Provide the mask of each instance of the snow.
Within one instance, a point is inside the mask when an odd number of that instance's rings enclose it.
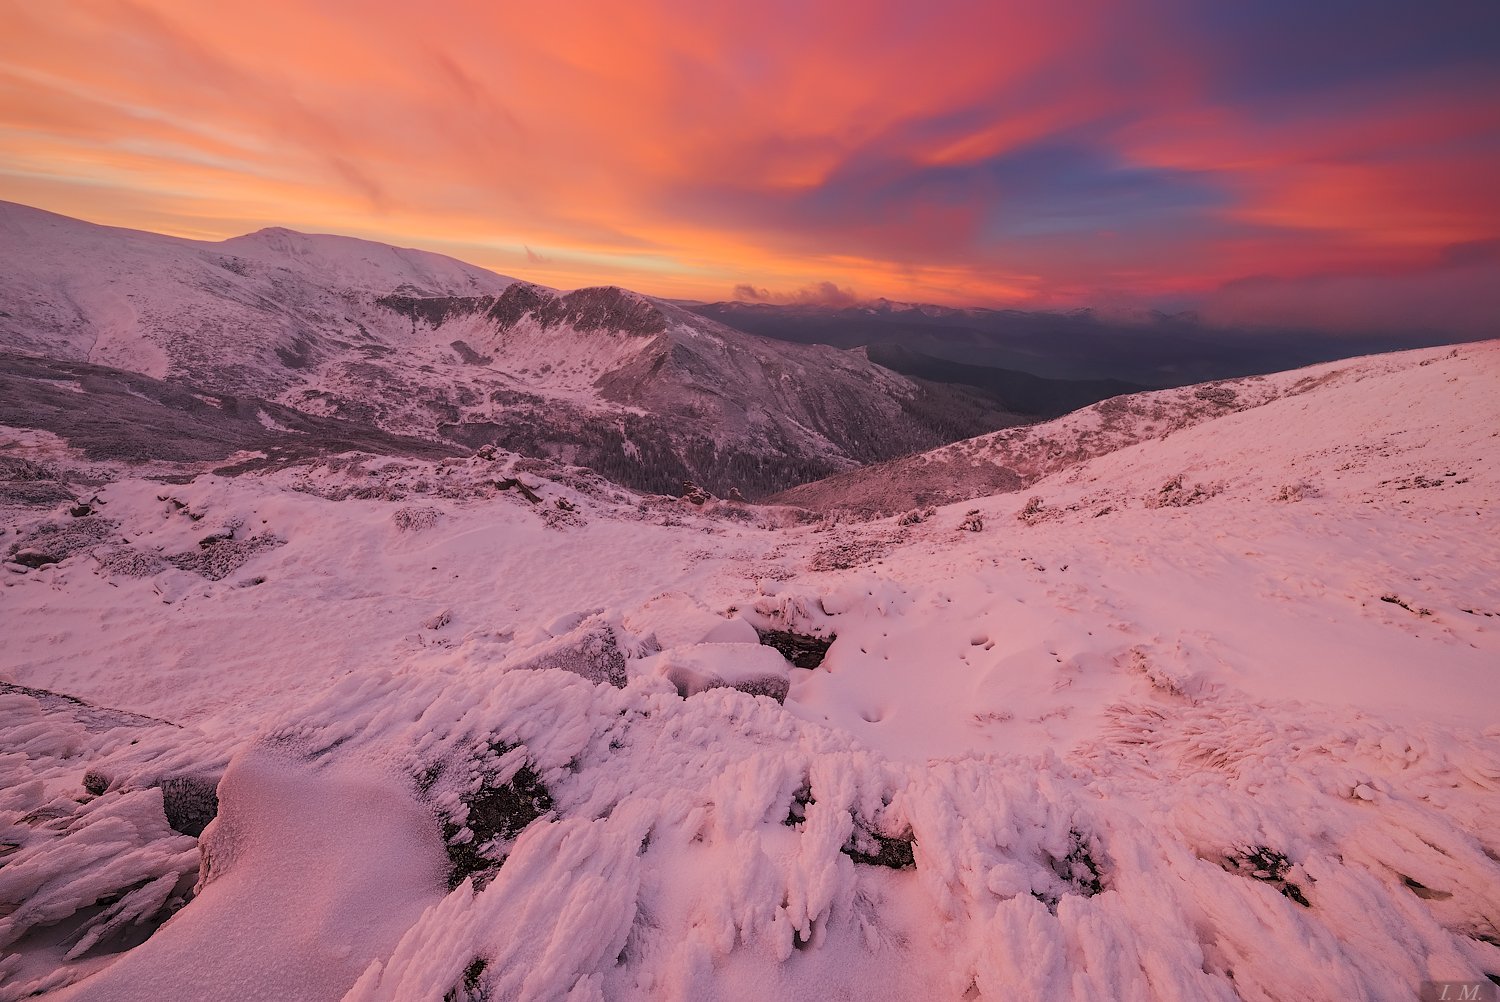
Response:
[[[765,997],[1158,999],[1411,998],[1423,979],[1500,976],[1500,525],[1500,342],[1363,359],[1262,379],[1240,409],[1216,406],[1041,470],[1026,490],[938,508],[923,520],[799,523],[773,508],[732,519],[724,507],[630,496],[560,470],[527,476],[541,502],[491,486],[514,471],[514,456],[432,463],[356,461],[167,484],[121,467],[97,490],[118,545],[167,559],[220,532],[277,539],[217,580],[178,567],[141,578],[114,572],[86,549],[42,570],[0,574],[0,678],[27,688],[0,692],[0,824],[0,900],[26,906],[1,918],[0,999],[49,988],[57,998],[556,999],[732,999]],[[163,781],[181,775],[220,776],[218,817],[197,839],[166,827]],[[756,635],[772,628],[835,639],[818,669],[792,668]],[[791,680],[785,704],[718,684],[774,671]],[[5,435],[6,452],[77,465],[54,439]],[[7,510],[3,546],[66,510]],[[1075,415],[1035,430],[1036,441],[1073,441],[1093,416]],[[121,928],[103,929],[94,902],[121,890]],[[578,652],[624,669],[622,680],[576,672]],[[1169,417],[1194,396],[1191,387],[1140,404]],[[520,815],[513,795],[530,779],[548,794]],[[100,793],[84,793],[84,773],[108,777]],[[33,693],[67,692],[93,708]],[[974,508],[983,530],[959,529]]]

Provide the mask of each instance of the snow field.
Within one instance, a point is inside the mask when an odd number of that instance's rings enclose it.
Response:
[[[13,935],[0,997],[77,980],[72,996],[360,999],[733,999],[755,997],[1169,999],[1411,998],[1420,980],[1500,975],[1500,679],[1496,348],[1484,345],[1343,363],[1339,378],[1057,471],[1025,492],[942,508],[921,522],[764,528],[689,509],[633,504],[538,478],[541,506],[510,494],[357,498],[335,489],[365,475],[356,467],[166,485],[125,476],[100,491],[124,545],[170,555],[228,528],[281,540],[217,581],[181,568],[140,579],[112,573],[87,553],[8,579],[0,599],[8,633],[0,677],[181,725],[103,714],[17,690],[0,693],[1,842],[0,901],[27,903],[0,920]],[[770,628],[836,638],[818,669],[775,665],[791,681],[785,704],[719,686],[681,696],[682,670],[724,678],[768,670],[777,657],[751,635]],[[160,780],[197,769],[222,774],[218,817],[198,841],[164,825]],[[136,938],[102,928],[94,902],[119,889]],[[623,665],[618,681],[537,664],[587,648],[587,664]],[[521,789],[544,789],[513,836],[507,823]],[[541,516],[556,497],[578,507],[573,522]],[[91,770],[111,780],[97,797],[81,787]],[[958,529],[977,506],[983,531]]]

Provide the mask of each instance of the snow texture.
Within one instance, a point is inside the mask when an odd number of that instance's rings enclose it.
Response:
[[[193,553],[211,533],[277,540],[219,578],[76,550],[43,567],[0,573],[0,674],[13,685],[0,693],[0,998],[419,1000],[854,998],[860,999],[1412,999],[1424,980],[1500,977],[1500,524],[1500,343],[1348,361],[1232,387],[1236,401],[1172,390],[1127,405],[1162,419],[1099,444],[1089,412],[1034,429],[1032,443],[1073,443],[1026,488],[886,520],[800,523],[781,508],[734,509],[625,495],[562,467],[517,469],[515,456],[391,464],[356,457],[234,477],[202,471],[170,487],[123,466],[95,479],[115,537],[137,554]],[[168,825],[170,779],[217,778],[217,815],[197,839]],[[817,668],[796,668],[756,637],[774,630],[833,640]],[[7,438],[8,454],[64,471],[79,461],[54,440]],[[4,509],[9,539],[67,515],[17,505]],[[762,675],[786,681],[785,701],[733,687]],[[493,484],[521,475],[540,502]]]

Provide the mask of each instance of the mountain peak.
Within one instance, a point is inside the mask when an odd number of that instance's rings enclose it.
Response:
[[[656,302],[637,293],[615,286],[590,287],[562,293],[529,283],[519,282],[507,288],[487,313],[503,329],[510,329],[528,315],[540,326],[546,328],[566,326],[580,333],[611,331],[629,335],[648,336],[662,333],[667,327],[666,316]]]

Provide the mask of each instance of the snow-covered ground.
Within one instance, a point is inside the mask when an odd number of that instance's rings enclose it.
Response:
[[[436,464],[364,458],[233,478],[84,468],[45,436],[4,432],[0,458],[29,457],[75,472],[72,500],[7,509],[0,549],[72,554],[38,569],[0,571],[0,957],[0,999],[53,989],[55,999],[1219,999],[1413,999],[1422,980],[1500,976],[1500,342],[1343,362],[1265,381],[1274,392],[1061,466],[1025,490],[864,524],[802,519],[793,510],[633,496],[590,476],[497,455]],[[795,667],[756,640],[772,630],[832,642],[818,668]],[[1078,416],[1036,430],[1064,439]]]

